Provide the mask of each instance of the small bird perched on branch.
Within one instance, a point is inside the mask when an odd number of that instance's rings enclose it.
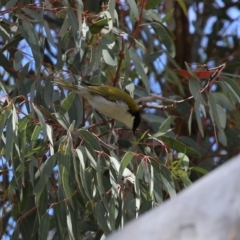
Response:
[[[52,82],[60,87],[79,93],[83,98],[85,98],[92,107],[101,114],[102,114],[110,118],[114,119],[123,123],[132,130],[134,134],[141,121],[141,115],[139,106],[130,95],[119,89],[115,87],[111,86],[99,85],[95,85],[89,84],[81,80],[81,85],[73,85],[58,81],[54,81]]]

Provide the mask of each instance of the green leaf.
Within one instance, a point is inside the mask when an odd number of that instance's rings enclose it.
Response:
[[[39,232],[39,238],[37,239],[42,240],[46,240],[48,238],[50,225],[50,217],[48,213],[45,213],[42,217],[40,221]]]
[[[65,137],[61,142],[59,146],[60,157],[59,158],[59,175],[62,177],[59,180],[63,187],[64,193],[66,197],[73,208],[73,203],[72,198],[74,190],[73,191],[74,185],[73,187],[74,183],[73,180],[75,175],[71,174],[71,173],[73,169],[72,160],[72,155],[74,154],[72,138],[70,131],[67,131],[67,135]]]
[[[108,207],[109,213],[109,221],[111,228],[112,231],[116,230],[115,229],[115,222],[116,224],[115,218],[116,212],[117,210],[115,206],[116,205],[116,201],[115,201],[114,197],[111,197],[109,204],[109,209]]]
[[[136,176],[136,181],[134,183],[134,188],[137,195],[139,198],[141,195],[141,191],[139,183],[140,180],[142,180],[144,172],[143,169],[143,165],[141,164],[139,164],[137,169]]]
[[[115,20],[114,17],[115,19],[115,15],[116,1],[114,0],[109,0],[108,5],[109,12],[113,21]]]
[[[162,43],[163,43],[167,50],[170,56],[174,58],[176,53],[175,46],[171,35],[170,34],[168,29],[161,23],[157,22],[154,22],[150,24],[156,33],[158,37],[161,42]]]
[[[139,18],[139,12],[138,7],[135,1],[129,0],[127,0],[127,4],[128,3],[130,7],[130,11],[136,19],[137,21]]]
[[[197,99],[194,104],[194,108],[197,121],[200,133],[201,133],[202,137],[204,137],[204,133],[203,129],[202,122],[200,115],[200,101],[201,100]]]
[[[105,235],[109,235],[111,232],[109,228],[107,223],[108,223],[106,216],[107,216],[107,213],[102,202],[100,201],[96,203],[95,212],[96,218]]]
[[[227,142],[228,142],[226,135],[223,129],[219,129],[217,133],[218,135],[218,139],[220,143],[224,146],[227,146]]]
[[[11,114],[8,119],[7,121],[6,130],[6,145],[5,158],[9,160],[13,158],[13,145],[15,141],[14,127],[13,124],[13,114]]]
[[[75,121],[75,128],[78,128],[81,124],[83,120],[84,111],[82,103],[82,98],[77,94],[73,102],[68,111],[69,121],[71,122]]]
[[[104,169],[103,160],[100,156],[98,156],[97,163],[97,184],[99,193],[102,199],[104,197],[105,193],[104,185],[103,184],[103,180],[102,178]]]
[[[14,240],[19,240],[20,230],[19,232],[19,227],[17,224],[12,234],[11,239]]]
[[[14,63],[13,61],[14,68],[17,72],[18,71],[22,68],[22,64],[23,54],[19,51],[17,51],[14,55]]]
[[[102,51],[102,55],[105,63],[111,66],[116,67],[118,63],[117,59],[113,53],[110,49],[103,49]]]
[[[134,156],[134,153],[132,152],[127,152],[123,157],[121,161],[121,162],[118,174],[118,182],[120,182],[121,177],[122,179],[122,175],[124,171],[124,170],[129,164],[132,160]]]
[[[34,129],[31,136],[30,146],[32,150],[34,148],[39,138],[39,135],[41,130],[41,126],[38,124],[37,124]]]
[[[94,149],[101,152],[102,150],[101,145],[100,147],[99,141],[97,141],[95,137],[89,132],[85,130],[78,130],[78,133],[83,137],[85,141],[89,142]]]
[[[157,6],[161,3],[162,3],[163,0],[150,0],[147,2],[146,9],[152,9],[156,7],[157,9]]]
[[[191,110],[190,113],[188,121],[188,127],[189,135],[191,135],[192,124],[192,120],[193,110]]]
[[[137,54],[134,48],[131,47],[129,50],[130,57],[133,62],[140,79],[141,79],[146,89],[147,93],[151,94],[150,93],[149,82],[148,77],[145,72],[143,67],[141,63],[142,61],[142,60]]]
[[[227,84],[224,82],[218,82],[218,86],[219,85],[226,96],[227,98],[230,102],[233,107],[233,110],[235,105],[235,104],[239,102],[239,99],[234,95],[236,94],[232,92],[232,88],[229,88]],[[216,102],[220,103],[217,100],[216,98]]]
[[[153,199],[154,182],[154,169],[152,165],[153,164],[146,165],[147,167],[147,171],[146,178],[148,179],[149,189],[150,198]]]
[[[186,172],[188,171],[189,167],[189,159],[186,154],[182,153],[178,153],[178,155],[177,155],[179,160],[181,161],[182,165],[182,166]]]
[[[41,65],[41,58],[42,54],[40,52],[40,46],[37,35],[36,31],[33,27],[31,23],[26,21],[22,21],[22,27],[20,24],[19,29],[22,35],[25,39],[29,45],[31,49],[35,62],[35,66],[37,70],[39,70]]]
[[[216,103],[223,107],[224,108],[228,109],[230,111],[234,110],[234,106],[228,98],[223,94],[219,92],[212,92],[212,96],[214,97]],[[224,84],[225,88],[227,87]]]
[[[164,132],[160,131],[159,131],[156,133],[150,136],[149,139],[159,138],[160,137],[166,134],[167,133],[172,131],[172,129],[168,129],[168,130]]]
[[[23,118],[19,120],[18,128],[19,132],[21,132],[26,129],[30,120],[29,116],[27,116],[23,117]]]
[[[218,104],[216,104],[216,107],[219,118],[221,128],[224,129],[226,126],[226,114],[223,108]]]
[[[33,103],[32,105],[33,107],[38,116],[38,118],[40,122],[40,124],[42,128],[42,132],[44,140],[45,141],[47,141],[47,136],[46,123],[42,113],[41,112]]]
[[[75,98],[76,94],[76,93],[72,91],[72,92],[69,93],[66,98],[62,101],[60,110],[59,111],[60,114],[63,115],[68,111],[72,104]]]
[[[212,92],[210,92],[209,95],[209,106],[211,114],[212,120],[215,124],[216,123],[218,129],[221,129],[221,125],[220,118],[223,117],[223,113],[225,116],[225,113],[221,111],[218,112],[217,108],[217,104],[216,103],[213,94],[212,96]],[[220,112],[221,116],[219,114]]]
[[[51,82],[50,79],[46,79],[45,81],[44,92],[44,97],[43,95],[45,103],[47,106],[51,106],[52,104],[52,103],[53,87]]]
[[[39,181],[38,182],[34,188],[33,192],[36,194],[35,198],[36,204],[39,204],[39,200],[41,196],[43,190],[47,183],[49,179],[50,174],[51,174],[56,161],[59,156],[58,153],[48,158],[45,162],[42,169]]]
[[[113,21],[112,20],[111,18],[105,18],[100,20],[96,22],[95,22],[91,25],[89,27],[90,32],[93,34],[98,34],[104,27],[108,26],[109,21]]]
[[[55,118],[60,125],[66,130],[68,129],[69,125],[69,123],[65,117],[58,113],[55,113]]]
[[[54,142],[53,144],[53,137],[52,139],[53,133],[53,131],[52,126],[48,125],[46,125],[46,128],[48,139],[53,147]]]
[[[195,166],[191,168],[192,170],[202,174],[205,175],[209,172],[208,171],[201,167]]]
[[[49,28],[48,23],[47,21],[44,21],[44,26],[47,38],[47,40],[51,43],[53,47],[57,48],[56,44],[55,43],[54,39]]]
[[[160,170],[155,168],[154,175],[154,196],[156,200],[157,203],[160,204],[163,202],[163,185],[162,180],[160,176]],[[155,167],[154,165],[153,163],[153,167]]]
[[[174,9],[172,9],[168,12],[167,13],[162,19],[162,23],[164,23],[168,21],[172,18],[174,13]]]
[[[70,26],[72,27],[73,36],[76,43],[79,43],[79,38],[80,34],[79,30],[80,30],[78,26],[78,21],[74,12],[69,8],[67,8],[67,12],[68,18],[67,17]]]
[[[17,2],[17,0],[9,0],[6,4],[5,6],[7,10],[8,9],[11,8],[15,6]]]
[[[2,52],[1,50],[0,53],[0,66],[3,67],[6,72],[7,72],[16,79],[18,78],[18,74],[17,74],[9,60],[8,60]]]
[[[200,94],[201,86],[199,80],[196,78],[192,78],[189,82],[189,89],[191,93],[195,100],[199,99],[198,98],[200,99],[201,93]]]
[[[182,0],[177,0],[177,1],[184,13],[187,18],[188,16],[186,3]]]
[[[35,154],[38,154],[44,151],[45,147],[40,146],[35,148],[34,148],[30,151],[29,151],[23,156],[26,158],[31,156]]]
[[[229,89],[235,96],[238,100],[239,103],[240,101],[240,88],[238,84],[234,81],[231,79],[227,77],[225,77],[223,78],[224,82]]]
[[[160,176],[163,182],[163,184],[165,188],[169,194],[170,198],[174,197],[176,196],[176,192],[173,177],[172,179],[171,173],[166,167],[162,166],[160,171],[161,173],[161,175]]]
[[[61,209],[59,205],[60,204],[57,204],[53,206],[54,212],[54,223],[56,227],[56,233],[59,239],[60,240],[65,240],[65,238],[63,234],[62,233],[66,231],[65,226],[65,221],[64,217],[65,217],[61,211]]]
[[[123,177],[130,182],[133,183],[135,182],[135,175],[127,168],[125,168],[122,174]],[[110,160],[111,164],[116,171],[118,174],[119,172],[120,166],[120,162],[114,157],[110,157]]]
[[[92,187],[91,186],[90,184],[89,186],[86,180],[85,173],[86,169],[85,162],[85,155],[83,153],[84,148],[85,147],[81,146],[80,147],[76,149],[76,153],[78,157],[79,161],[79,166],[80,170],[79,174],[80,174],[81,183],[85,192],[85,193],[89,199],[90,200],[92,198],[88,187]],[[81,188],[81,186],[78,187]],[[82,149],[79,149],[80,148]]]
[[[5,109],[7,110],[1,112],[0,117],[0,131],[1,133],[5,132],[2,130],[4,129],[6,124],[8,124],[7,118],[8,118],[11,111],[11,106],[12,105],[8,106],[9,107]]]
[[[21,34],[17,34],[17,35],[5,44],[3,48],[1,49],[0,53],[1,55],[1,51],[3,52],[9,49],[14,46],[18,45],[18,44],[23,38]],[[15,70],[13,73],[17,74],[16,73]],[[1,62],[1,57],[0,60]],[[12,73],[11,75],[13,76]]]
[[[186,176],[182,176],[180,175],[179,177],[186,188],[187,187],[189,186],[192,185],[192,183],[190,179]]]
[[[188,146],[176,139],[172,138],[168,136],[161,136],[160,139],[170,148],[178,151],[183,153],[187,155],[187,156],[200,157],[200,154],[194,149]]]
[[[11,40],[11,38],[8,32],[5,28],[0,25],[0,33],[2,38],[4,38],[4,40],[9,41]],[[2,52],[4,52],[3,50]]]
[[[161,125],[159,129],[159,132],[165,132],[165,133],[169,131],[170,130],[170,126],[176,118],[175,116],[168,116],[168,117]]]
[[[37,13],[37,11],[32,10],[28,8],[22,8],[21,10],[25,12],[25,14],[26,12],[28,16],[29,14],[28,19],[29,20],[30,20],[29,16],[30,17],[35,20],[36,19],[40,21],[41,23],[43,20],[43,14],[41,14],[41,15]]]
[[[67,226],[70,239],[74,240],[77,239],[78,239],[78,208],[78,204],[76,200],[77,199],[73,199],[74,208],[68,207],[67,208],[67,214],[66,218],[67,222]]]

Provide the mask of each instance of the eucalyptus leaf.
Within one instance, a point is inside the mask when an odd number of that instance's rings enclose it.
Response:
[[[170,137],[168,136],[160,136],[161,139],[168,147],[183,153],[189,156],[199,157],[200,155],[196,150],[190,147],[178,140]]]
[[[194,107],[196,117],[199,129],[200,132],[203,137],[204,135],[204,134],[202,122],[200,115],[200,102],[198,98],[195,102]]]
[[[48,181],[50,175],[52,171],[54,166],[55,166],[56,160],[58,156],[58,154],[52,156],[47,159],[43,166],[43,168],[41,172],[40,178],[34,189],[34,193],[36,194],[35,199],[36,203],[39,203],[39,200],[41,196],[42,192]]]
[[[50,217],[48,213],[47,213],[43,215],[40,221],[39,232],[39,240],[43,240],[47,239],[49,233],[50,223]]]
[[[38,116],[38,118],[40,122],[41,128],[42,126],[42,131],[44,139],[45,142],[47,140],[47,136],[46,123],[42,113],[41,112],[34,104],[32,105],[34,109]]]
[[[161,169],[161,178],[163,183],[163,187],[164,186],[166,190],[169,194],[171,198],[176,196],[176,191],[173,179],[171,175],[171,173],[167,168],[163,166]]]
[[[223,129],[219,129],[217,133],[218,139],[221,144],[223,144],[223,146],[227,146],[227,142],[228,142],[226,135]]]
[[[216,123],[218,129],[219,129],[223,128],[221,127],[221,123],[220,118],[224,116],[223,115],[225,115],[225,113],[218,108],[217,109],[217,105],[215,101],[214,97],[210,91],[209,96],[209,106],[212,116],[212,121],[213,119],[215,124]],[[222,124],[226,125],[223,123],[225,122],[223,119]],[[220,113],[221,115],[219,115]]]
[[[127,0],[128,5],[129,3],[131,13],[132,13],[136,20],[140,19],[139,18],[139,12],[138,7],[135,1],[129,0]]]
[[[119,182],[121,178],[125,168],[127,167],[132,160],[134,156],[135,155],[131,152],[127,152],[123,157],[121,163],[118,174],[118,182]]]
[[[170,35],[168,30],[167,29],[163,24],[158,22],[153,22],[155,23],[151,23],[151,25],[158,36],[160,40],[165,46],[167,48],[168,52],[172,58],[173,57],[174,57],[176,53],[175,46],[173,42],[172,36]]]

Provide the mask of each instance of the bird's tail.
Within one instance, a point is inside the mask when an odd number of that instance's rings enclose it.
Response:
[[[69,90],[73,91],[77,91],[81,90],[81,86],[76,85],[68,83],[66,83],[62,81],[52,81],[53,85],[55,85],[63,88]]]

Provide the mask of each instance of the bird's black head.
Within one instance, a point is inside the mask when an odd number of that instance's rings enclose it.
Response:
[[[135,136],[135,132],[141,121],[141,115],[140,111],[136,111],[138,112],[132,113],[133,117],[134,117],[132,130]]]

